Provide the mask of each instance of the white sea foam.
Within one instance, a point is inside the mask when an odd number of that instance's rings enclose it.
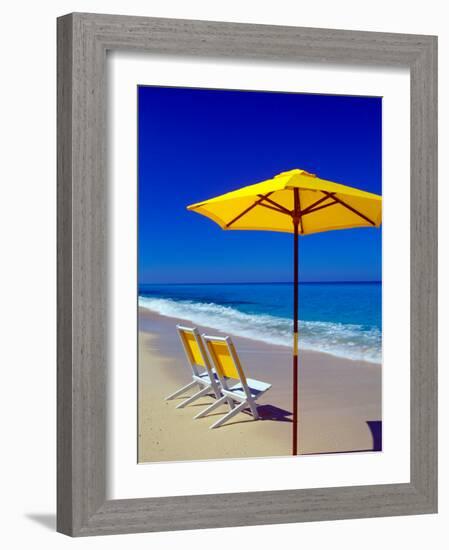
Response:
[[[239,311],[234,308],[213,303],[203,303],[185,300],[176,300],[160,298],[143,297],[139,296],[139,306],[164,316],[178,318],[232,335],[289,347],[292,345],[292,321],[288,319],[264,314],[250,314]],[[336,356],[373,362],[381,362],[381,331],[374,328],[367,330],[358,325],[326,322],[308,321],[300,321],[299,325],[300,339],[300,344],[303,349],[325,352]]]

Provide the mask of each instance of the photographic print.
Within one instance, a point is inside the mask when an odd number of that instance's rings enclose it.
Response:
[[[138,407],[138,463],[366,452],[380,452],[382,443],[382,97],[166,87],[140,85],[138,91]]]

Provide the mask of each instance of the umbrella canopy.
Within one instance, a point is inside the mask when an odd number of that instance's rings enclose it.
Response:
[[[293,217],[297,212],[300,235],[332,230],[368,226],[380,227],[382,214],[382,198],[378,195],[322,179],[303,170],[295,169],[278,175],[271,179],[252,185],[186,207],[210,218],[226,230],[261,230],[285,232],[294,232]],[[292,192],[297,189],[297,193]]]
[[[382,218],[382,200],[381,196],[320,178],[304,170],[294,169],[277,175],[271,179],[258,183],[188,206],[187,208],[210,218],[226,230],[255,230],[289,232],[294,234],[294,284],[293,307],[293,417],[292,454],[297,455],[298,439],[298,264],[298,234],[303,235],[339,229],[362,227],[380,227]]]

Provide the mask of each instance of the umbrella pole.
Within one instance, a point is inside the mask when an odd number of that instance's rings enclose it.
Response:
[[[298,253],[298,221],[294,220],[294,282],[293,305],[293,422],[292,453],[293,455],[297,455],[298,441],[298,300],[298,266],[299,262]]]

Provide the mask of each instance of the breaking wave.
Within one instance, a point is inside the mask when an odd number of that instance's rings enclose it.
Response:
[[[235,336],[239,336],[276,345],[291,347],[292,343],[292,320],[266,314],[251,314],[242,312],[230,306],[225,306],[214,303],[206,303],[187,300],[175,300],[167,298],[139,297],[139,306],[164,316],[181,319]],[[353,324],[347,324],[331,322],[307,321],[299,321],[300,348],[328,353],[339,357],[381,363],[381,331],[377,328]]]

